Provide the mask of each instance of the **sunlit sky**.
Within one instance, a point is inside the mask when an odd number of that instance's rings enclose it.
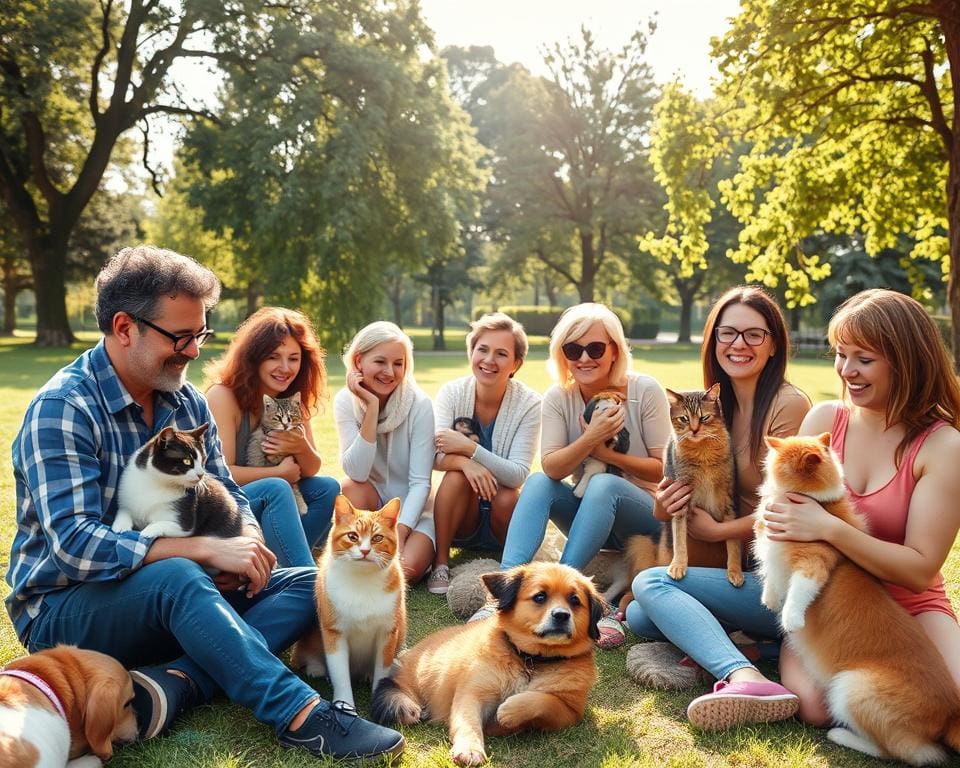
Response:
[[[728,20],[738,12],[739,0],[420,0],[423,16],[435,32],[438,48],[448,45],[492,45],[499,60],[509,63],[519,62],[538,74],[544,74],[541,52],[544,46],[578,36],[581,23],[589,28],[601,46],[613,50],[623,47],[634,31],[652,17],[657,19],[657,30],[649,41],[648,58],[658,82],[663,83],[678,75],[700,96],[710,94],[710,77],[716,72],[709,58],[709,39],[726,31]]]

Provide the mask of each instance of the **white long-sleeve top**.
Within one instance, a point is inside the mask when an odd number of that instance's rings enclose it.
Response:
[[[414,402],[406,419],[392,433],[378,434],[376,443],[367,442],[360,433],[361,424],[356,420],[352,400],[356,397],[346,388],[342,388],[334,397],[334,416],[338,433],[341,465],[349,478],[356,482],[371,482],[383,502],[398,496],[402,503],[398,522],[414,529],[417,525],[430,493],[432,468],[435,454],[434,439],[435,434],[432,404],[426,394],[417,388]]]

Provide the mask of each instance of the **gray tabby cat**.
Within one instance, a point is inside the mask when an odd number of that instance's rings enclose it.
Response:
[[[277,454],[265,454],[262,445],[263,438],[271,431],[283,431],[302,430],[301,394],[298,392],[288,398],[276,399],[263,394],[263,415],[258,429],[252,432],[246,447],[246,457],[247,465],[253,467],[277,466],[285,456]],[[299,512],[303,516],[307,510],[307,506],[297,484],[293,484],[292,488]]]

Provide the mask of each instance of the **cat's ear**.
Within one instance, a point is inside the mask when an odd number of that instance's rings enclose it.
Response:
[[[195,440],[200,441],[208,429],[209,427],[209,422],[205,422],[205,423],[188,433],[191,434]]]
[[[342,525],[354,519],[355,517],[355,511],[353,506],[349,500],[345,495],[341,494],[336,497],[334,507],[334,516],[336,525]]]
[[[298,391],[289,398],[292,404],[294,404],[299,410],[301,403],[301,393]]]
[[[395,497],[385,504],[379,512],[380,518],[388,522],[391,527],[395,527],[401,508],[401,501],[399,498]]]
[[[675,405],[679,403],[681,399],[680,395],[668,388],[665,388],[666,395],[670,404]]]
[[[267,409],[273,406],[274,402],[273,398],[266,394],[262,395],[264,409]]]
[[[175,430],[171,427],[165,427],[156,437],[157,441],[164,445],[171,440],[174,434]]]
[[[765,436],[764,441],[769,448],[775,449],[779,448],[783,444],[784,440],[780,438],[773,436]]]
[[[720,396],[720,383],[716,381],[706,392],[706,399],[712,401],[717,401]]]
[[[831,437],[832,437],[830,432],[824,432],[817,436],[819,442],[826,447],[829,447],[831,443]]]

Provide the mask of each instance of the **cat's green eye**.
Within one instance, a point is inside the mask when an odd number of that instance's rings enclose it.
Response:
[[[378,543],[383,540],[383,536],[379,534],[373,536],[371,540],[372,543]]]

